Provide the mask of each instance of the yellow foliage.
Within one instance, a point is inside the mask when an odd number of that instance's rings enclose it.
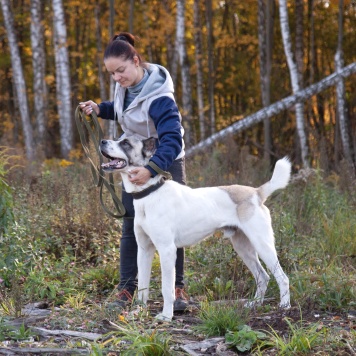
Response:
[[[74,163],[65,159],[60,159],[52,158],[50,159],[46,159],[43,163],[44,168],[47,169],[62,167],[67,167],[73,165]]]
[[[74,163],[65,159],[62,159],[59,164],[61,167],[66,167],[74,164]]]
[[[69,159],[74,160],[78,160],[82,158],[83,156],[83,150],[81,146],[78,146],[77,148],[70,151],[69,155]]]

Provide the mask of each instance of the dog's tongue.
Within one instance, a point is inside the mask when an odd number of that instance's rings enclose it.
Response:
[[[125,165],[125,161],[120,159],[116,159],[106,163],[101,164],[102,168],[120,168],[124,166]]]

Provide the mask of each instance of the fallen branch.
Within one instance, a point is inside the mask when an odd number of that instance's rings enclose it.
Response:
[[[80,354],[84,355],[88,355],[88,350],[86,349],[75,349],[53,348],[18,348],[20,347],[12,348],[6,348],[0,347],[0,354],[6,356],[20,355],[37,354],[42,354],[69,355]]]
[[[32,331],[42,336],[55,335],[62,335],[71,336],[75,337],[82,338],[94,341],[103,336],[102,334],[93,333],[87,332],[83,332],[67,330],[50,330],[42,328],[36,327],[30,327],[31,331]]]

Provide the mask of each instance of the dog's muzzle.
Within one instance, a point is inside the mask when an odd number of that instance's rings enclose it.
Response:
[[[108,163],[102,163],[101,166],[104,171],[110,171],[124,168],[127,164],[126,160],[122,158],[117,158],[110,156],[106,151],[107,140],[102,140],[100,144],[100,150],[102,155],[110,160]]]

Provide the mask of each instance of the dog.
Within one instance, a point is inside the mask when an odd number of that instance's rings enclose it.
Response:
[[[173,306],[175,298],[175,265],[177,248],[191,246],[211,235],[217,230],[222,230],[225,237],[230,239],[235,250],[254,276],[257,288],[254,299],[246,305],[250,307],[262,304],[270,277],[260,263],[259,258],[263,261],[278,283],[280,294],[280,308],[290,308],[289,280],[280,265],[274,243],[274,237],[269,209],[262,203],[275,191],[287,187],[291,173],[291,163],[287,157],[278,160],[270,181],[257,188],[238,185],[198,188],[194,189],[171,180],[165,180],[162,175],[158,174],[143,185],[135,185],[129,180],[131,168],[147,165],[155,150],[155,138],[141,140],[133,135],[116,141],[101,139],[100,148],[102,155],[109,159],[109,163],[102,163],[102,169],[106,172],[120,172],[126,192],[133,194],[135,212],[134,229],[138,246],[138,293],[137,298],[145,304],[148,300],[151,269],[154,254],[157,248],[160,259],[162,279],[163,311],[155,317],[159,320],[171,321],[173,316]]]

